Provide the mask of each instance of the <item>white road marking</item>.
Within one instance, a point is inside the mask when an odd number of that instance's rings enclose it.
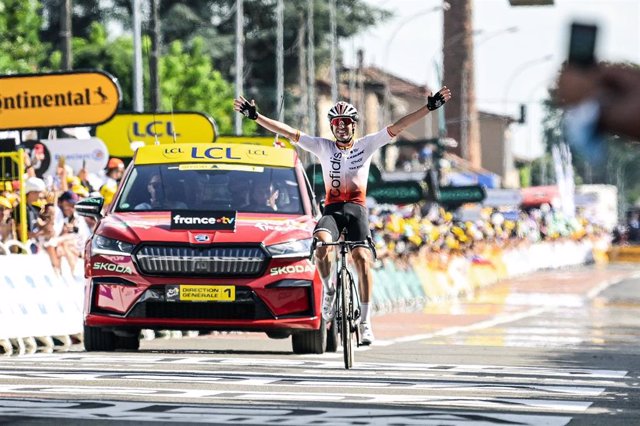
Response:
[[[102,397],[106,396],[125,397],[156,397],[172,401],[184,400],[201,402],[213,400],[254,401],[274,402],[279,401],[300,401],[369,404],[398,404],[420,406],[468,407],[510,411],[521,410],[540,412],[558,412],[581,413],[587,410],[593,403],[588,401],[551,400],[520,398],[445,396],[421,395],[357,393],[358,394],[310,392],[292,392],[220,391],[193,389],[124,387],[44,385],[0,385],[0,392],[8,396],[29,395],[65,395]]]
[[[457,411],[453,413],[434,410],[404,408],[366,408],[335,406],[324,408],[315,407],[307,409],[294,405],[278,404],[278,406],[260,405],[233,405],[215,404],[210,406],[140,402],[108,401],[46,401],[4,400],[0,410],[0,415],[36,417],[59,419],[70,418],[92,420],[138,421],[157,422],[176,422],[228,424],[240,425],[245,424],[276,424],[280,425],[329,424],[333,426],[352,426],[356,421],[358,425],[373,426],[393,424],[414,425],[465,425],[484,426],[514,424],[525,426],[531,425],[563,426],[571,422],[571,417],[555,415],[507,414]]]

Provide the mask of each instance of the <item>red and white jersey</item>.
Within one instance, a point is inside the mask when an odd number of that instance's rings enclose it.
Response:
[[[393,137],[386,127],[376,133],[371,134],[355,140],[351,148],[347,150],[342,150],[338,148],[335,141],[319,137],[314,137],[301,133],[296,142],[301,148],[314,154],[318,157],[322,170],[326,194],[325,205],[342,202],[350,202],[365,205],[366,194],[370,164],[373,155],[377,150],[391,141]]]

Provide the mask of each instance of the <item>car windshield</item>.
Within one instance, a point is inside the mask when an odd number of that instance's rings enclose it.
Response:
[[[295,214],[303,214],[300,193],[294,168],[279,168],[256,166],[196,164],[163,164],[159,165],[141,165],[134,168],[125,183],[121,195],[118,199],[115,212],[142,211],[195,210],[235,210],[243,212]]]

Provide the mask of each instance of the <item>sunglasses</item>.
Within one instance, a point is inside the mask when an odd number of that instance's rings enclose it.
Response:
[[[330,122],[331,125],[336,127],[340,125],[340,123],[342,123],[346,126],[350,125],[354,123],[354,120],[348,117],[336,117],[338,118],[333,118]]]

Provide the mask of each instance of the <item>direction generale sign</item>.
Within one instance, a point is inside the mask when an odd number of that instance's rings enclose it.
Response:
[[[109,120],[116,112],[121,100],[121,90],[115,78],[105,71],[90,71],[66,72],[0,76],[0,130],[14,130],[59,127],[69,127],[100,124]]]
[[[111,156],[122,157],[133,157],[133,152],[129,143],[136,141],[141,141],[148,145],[154,145],[157,139],[159,144],[186,143],[211,143],[215,141],[217,135],[215,122],[213,118],[203,113],[195,112],[143,112],[141,113],[118,113],[112,119],[96,128],[96,137],[104,141]]]

